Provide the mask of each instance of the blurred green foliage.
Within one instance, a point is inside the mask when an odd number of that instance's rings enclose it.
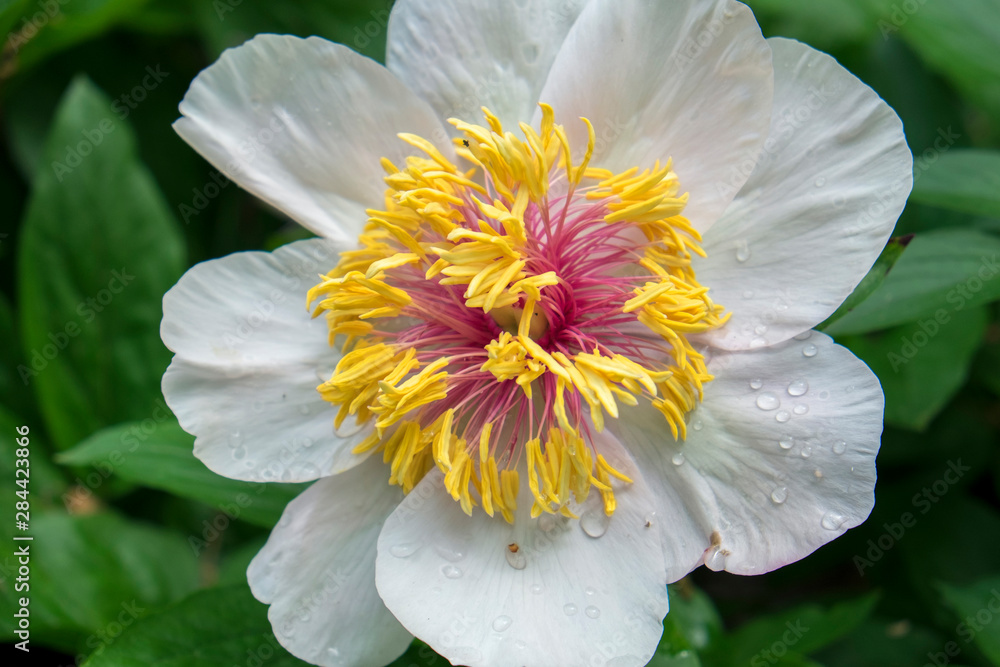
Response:
[[[305,234],[235,187],[225,188],[202,209],[187,210],[209,180],[211,169],[169,127],[189,82],[223,50],[261,32],[318,34],[382,60],[389,0],[0,0],[0,202],[0,496],[14,498],[14,427],[29,424],[32,437],[33,643],[53,649],[52,664],[200,666],[243,663],[253,654],[269,665],[303,664],[275,645],[263,606],[248,593],[244,569],[298,487],[240,483],[215,476],[191,455],[191,443],[161,402],[159,380],[170,356],[158,338],[161,296],[192,263],[243,249],[275,247]],[[799,563],[761,577],[743,578],[700,571],[671,589],[671,606],[655,667],[818,665],[840,667],[1000,664],[1000,621],[984,615],[1000,586],[1000,316],[996,259],[1000,244],[1000,0],[757,0],[750,2],[766,34],[793,37],[827,51],[877,90],[902,117],[915,159],[915,190],[895,232],[914,237],[888,250],[858,293],[827,325],[827,331],[865,360],[881,378],[887,401],[876,510],[866,523]],[[0,638],[13,642],[13,562],[6,552],[0,556]],[[446,664],[417,641],[396,666]],[[3,502],[0,534],[10,544],[12,502]],[[72,151],[82,138],[95,146],[86,161]]]

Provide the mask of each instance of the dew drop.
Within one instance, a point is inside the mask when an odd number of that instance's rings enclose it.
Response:
[[[531,586],[531,592],[536,595],[540,595],[543,593],[544,589],[542,585],[538,584],[535,584]]]
[[[780,407],[780,401],[774,393],[770,392],[764,392],[757,397],[756,404],[760,409],[767,411],[774,410]]]
[[[391,555],[398,558],[406,558],[414,554],[418,549],[417,545],[410,543],[404,543],[400,544],[394,545],[389,549]]]
[[[591,587],[587,587],[585,590],[585,595],[589,597],[594,597],[597,593],[596,589],[595,589]]]
[[[691,426],[693,430],[697,431],[701,431],[703,427],[703,423],[701,419],[696,419],[692,422]]]
[[[497,632],[503,632],[509,628],[512,624],[512,620],[509,616],[501,615],[494,619],[492,626],[493,630]]]
[[[674,466],[679,466],[683,465],[685,461],[685,455],[681,452],[677,452],[679,453],[674,454],[671,460]]]
[[[846,452],[847,448],[847,443],[843,441],[838,441],[833,444],[832,449],[833,453],[837,455],[842,455]]]
[[[784,410],[779,410],[775,416],[775,420],[780,423],[786,423],[791,419],[791,415],[788,411]]]
[[[524,570],[527,565],[527,558],[524,553],[523,549],[518,548],[517,550],[512,551],[510,546],[504,548],[505,557],[508,564],[515,570]]]
[[[799,341],[804,341],[809,339],[812,335],[812,331],[810,330],[802,333],[794,337],[794,340]]]
[[[465,554],[463,551],[446,547],[442,545],[436,545],[434,549],[437,554],[449,562],[456,563],[460,561],[464,558]]]
[[[721,571],[725,568],[727,556],[718,546],[711,548],[705,556],[705,564],[708,569],[717,572]]]
[[[771,494],[771,499],[774,504],[780,505],[784,503],[787,499],[788,492],[786,487],[777,487]]]
[[[587,511],[581,516],[580,525],[584,532],[589,536],[593,538],[601,538],[606,532],[610,523],[610,519],[602,510],[596,509],[592,509]]]
[[[754,390],[759,390],[763,386],[763,382],[760,378],[755,378],[750,381],[750,388]]]
[[[806,380],[802,379],[797,379],[790,383],[787,388],[787,393],[794,397],[802,396],[808,392],[808,384]]]
[[[812,453],[812,446],[806,445],[800,452],[800,456],[805,459],[810,458]]]
[[[836,512],[826,512],[821,521],[821,524],[824,529],[834,531],[839,530],[847,520],[846,517]]]
[[[576,614],[578,610],[577,606],[571,603],[564,605],[563,609],[564,613],[568,616],[572,616]]]
[[[442,573],[446,578],[453,579],[459,579],[462,575],[462,571],[457,567],[453,565],[446,565],[441,568]]]
[[[245,458],[247,454],[247,450],[245,446],[239,445],[232,450],[232,458],[235,460],[241,460]]]
[[[819,393],[819,398],[822,400],[826,400],[828,399],[830,395],[828,391],[824,390]]]
[[[809,344],[804,347],[802,353],[804,357],[810,358],[815,357],[818,352],[817,346],[813,344]]]
[[[743,263],[749,259],[751,255],[751,251],[747,240],[744,239],[737,242],[736,249],[736,258],[738,262]]]
[[[768,332],[768,328],[765,324],[761,324],[756,326],[754,330],[758,336],[762,336]]]
[[[526,44],[522,49],[522,50],[526,64],[533,64],[537,61],[539,54],[539,47],[534,44]]]
[[[767,344],[766,340],[756,335],[750,342],[750,349],[758,349],[766,346]]]
[[[332,661],[332,664],[337,665],[341,665],[345,663],[345,661],[341,654],[340,650],[336,648],[328,648],[326,653],[329,661]]]
[[[804,404],[797,404],[793,409],[794,414],[799,415],[803,415],[808,413],[809,409],[808,405]]]
[[[585,608],[585,613],[590,619],[595,619],[599,618],[601,613],[599,608],[595,606],[589,606]]]
[[[794,445],[794,438],[790,436],[780,439],[779,442],[779,447],[782,449],[787,450],[791,449]]]
[[[821,188],[825,186],[826,182],[825,178],[820,177],[815,181],[815,185],[817,188]]]
[[[528,646],[527,643],[521,640],[517,640],[514,645],[516,649],[523,651],[527,649]]]

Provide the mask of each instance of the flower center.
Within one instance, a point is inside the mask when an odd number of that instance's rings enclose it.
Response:
[[[531,514],[558,513],[568,516],[596,488],[609,516],[615,511],[614,484],[631,482],[597,450],[592,435],[605,429],[605,417],[618,418],[620,403],[631,407],[646,399],[663,414],[675,439],[686,437],[685,416],[701,400],[704,383],[713,379],[689,337],[722,325],[728,317],[696,280],[690,259],[702,253],[699,235],[681,214],[687,201],[670,163],[616,174],[590,165],[595,143],[592,125],[585,119],[590,139],[583,159],[574,163],[565,130],[554,122],[554,110],[543,104],[540,133],[522,122],[523,139],[504,131],[498,119],[484,109],[487,126],[450,121],[465,137],[455,141],[456,154],[469,165],[461,169],[426,139],[402,133],[399,137],[420,152],[400,167],[383,158],[387,188],[384,210],[372,210],[358,250],[343,253],[338,266],[307,294],[315,316],[326,315],[332,345],[340,344],[343,355],[330,380],[318,388],[324,398],[338,408],[336,428],[349,417],[372,432],[354,452],[381,451],[390,468],[390,482],[409,492],[434,465],[443,470],[446,489],[468,514],[477,506],[512,523],[522,476],[526,476],[533,499]]]

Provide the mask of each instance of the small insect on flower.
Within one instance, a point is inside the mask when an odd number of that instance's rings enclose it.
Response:
[[[471,4],[458,20],[445,2],[397,0],[391,14],[386,68],[324,39],[263,35],[227,52],[191,84],[174,128],[200,153],[247,189],[320,236],[267,252],[240,253],[193,267],[165,297],[162,337],[175,355],[162,386],[183,428],[196,435],[195,454],[219,474],[248,481],[316,482],[292,502],[247,572],[252,590],[265,603],[278,641],[303,660],[328,665],[389,664],[418,636],[455,664],[490,666],[591,664],[594,655],[621,665],[644,665],[654,654],[668,607],[665,586],[698,567],[755,575],[797,560],[866,519],[872,507],[883,400],[878,380],[853,354],[812,329],[834,311],[875,262],[906,200],[913,169],[899,119],[876,94],[829,57],[795,41],[763,38],[749,8],[733,0],[585,0],[529,13],[510,0]],[[456,31],[471,43],[497,45],[497,52],[451,52]],[[488,36],[533,34],[531,67],[524,67],[524,45]],[[266,129],[271,142],[250,159],[240,147]],[[791,133],[781,111],[798,107],[811,112]],[[627,63],[614,60],[623,34],[632,48]],[[682,46],[713,35],[694,58]]]

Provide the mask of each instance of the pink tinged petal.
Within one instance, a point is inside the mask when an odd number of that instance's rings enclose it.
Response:
[[[799,560],[866,519],[874,505],[875,461],[880,442],[884,399],[877,379],[862,362],[823,334],[812,332],[808,339],[791,341],[754,352],[723,353],[710,361],[709,370],[717,378],[706,387],[705,400],[690,416],[687,441],[674,442],[657,411],[638,407],[609,426],[630,450],[658,496],[658,514],[671,517],[670,529],[665,535],[668,579],[678,580],[699,564],[740,574],[760,574]]]
[[[668,2],[648,0],[591,0],[571,30],[554,64],[540,100],[552,105],[576,148],[586,145],[587,128],[575,118],[585,115],[593,122],[597,140],[592,166],[619,172],[635,166],[651,167],[656,160],[663,162],[672,157],[683,190],[691,194],[684,214],[702,233],[720,217],[748,176],[739,166],[755,161],[764,143],[770,119],[773,90],[771,52],[750,10],[741,3],[730,1],[675,0]]]
[[[240,253],[196,265],[165,295],[161,337],[175,356],[161,383],[165,398],[184,429],[196,436],[195,454],[213,471],[231,478],[255,481],[308,481],[348,469],[362,460],[349,451],[369,433],[365,431],[338,438],[333,428],[334,411],[315,388],[332,373],[340,354],[329,346],[325,319],[311,319],[305,303],[306,291],[317,282],[318,273],[329,268],[344,247],[318,239],[289,244],[271,253],[255,252]]]
[[[413,639],[386,608],[375,589],[375,566],[376,544],[382,523],[403,498],[400,490],[385,483],[385,466],[375,457],[344,474],[320,480],[289,504],[262,551],[253,559],[247,573],[254,596],[270,605],[268,616],[278,641],[294,655],[313,664],[329,667],[382,667],[401,655]]]
[[[491,0],[399,0],[394,6],[390,19],[386,65],[423,98],[428,100],[442,118],[459,117],[468,122],[474,122],[481,117],[480,107],[485,105],[510,129],[516,129],[518,123],[529,121],[535,112],[541,90],[559,48],[587,0],[535,0],[514,3]]]
[[[912,186],[912,160],[898,116],[873,91],[828,56],[794,40],[772,39],[776,82],[774,116],[760,164],[723,218],[704,237],[707,259],[695,258],[694,267],[701,283],[711,288],[710,296],[734,314],[727,325],[702,336],[711,345],[728,349],[745,349],[781,342],[822,322],[850,294],[876,260],[891,233]]]
[[[367,220],[365,209],[384,202],[384,173],[379,161],[384,155],[400,166],[413,149],[397,138],[397,133],[409,132],[437,140],[447,135],[435,112],[385,68],[341,45],[314,37],[303,39],[291,36],[261,35],[228,51],[195,79],[180,106],[183,116],[174,123],[175,130],[194,148],[229,178],[320,236],[354,241]]]
[[[546,516],[530,519],[531,496],[524,474],[514,526],[478,511],[468,518],[443,488],[442,474],[434,469],[387,520],[379,539],[376,579],[380,596],[403,625],[455,664],[497,667],[606,664],[643,666],[652,658],[660,637],[667,604],[660,536],[661,524],[653,511],[654,497],[626,453],[612,441],[601,450],[611,463],[635,481],[615,492],[619,507],[609,522],[595,492],[585,505],[579,521]]]

